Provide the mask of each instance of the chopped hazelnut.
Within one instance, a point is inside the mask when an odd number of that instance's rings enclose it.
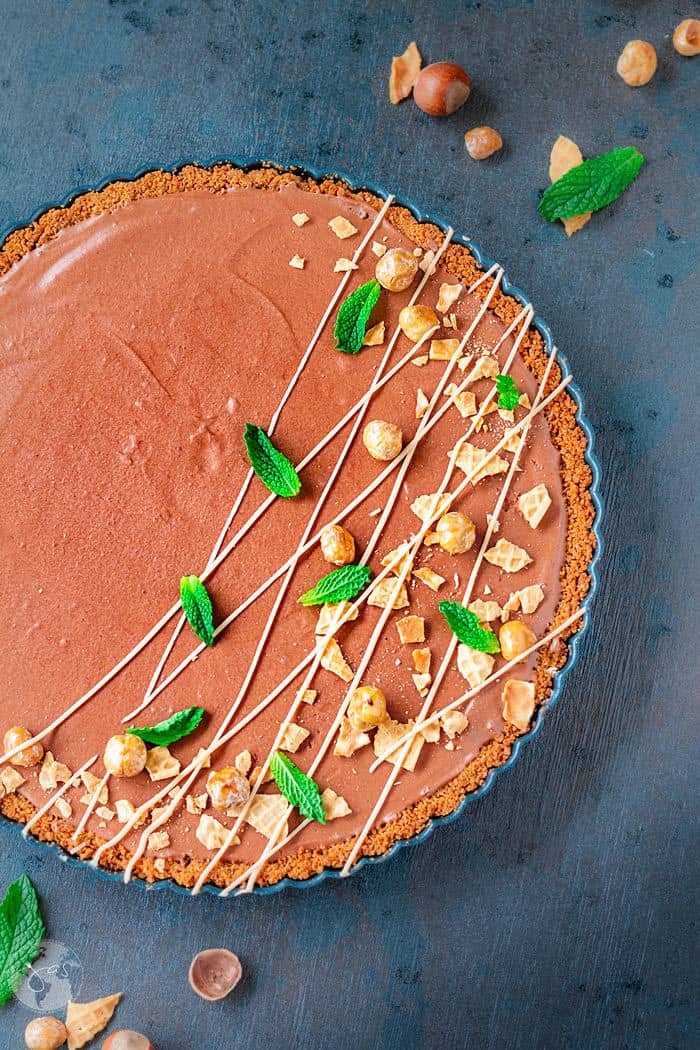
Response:
[[[429,356],[431,360],[452,360],[460,345],[460,340],[455,338],[447,338],[445,339],[432,339],[430,345]]]
[[[20,750],[10,760],[11,764],[16,767],[29,768],[41,762],[44,756],[44,747],[38,742]],[[31,739],[33,735],[23,726],[14,726],[5,732],[3,743],[5,752],[9,751]]]
[[[385,252],[379,259],[375,268],[375,277],[386,290],[393,292],[401,292],[407,290],[413,282],[418,270],[418,261],[406,248],[396,247]]]
[[[626,44],[617,61],[617,71],[620,77],[630,86],[635,87],[642,86],[649,82],[656,72],[657,66],[657,56],[654,47],[646,41],[637,39],[630,41]]]
[[[437,315],[430,307],[423,305],[413,305],[404,307],[399,314],[398,322],[403,334],[413,342],[417,342],[433,328],[440,324]]]
[[[32,1019],[25,1028],[24,1037],[25,1044],[28,1050],[57,1050],[64,1045],[68,1037],[68,1032],[63,1022],[53,1016],[43,1016]]]
[[[537,643],[537,637],[529,626],[518,620],[510,620],[502,625],[499,631],[499,641],[502,655],[507,662],[520,655]]]
[[[438,521],[435,529],[441,548],[450,554],[457,554],[464,553],[472,547],[475,541],[476,533],[474,524],[469,517],[460,512],[450,511],[442,516]]]
[[[353,562],[355,555],[355,543],[352,534],[340,524],[331,524],[323,528],[320,537],[320,544],[323,557],[329,563],[338,566],[348,564]]]
[[[402,431],[396,424],[377,419],[369,422],[363,430],[363,444],[373,459],[380,461],[388,462],[396,458],[401,451],[403,442]]]
[[[365,686],[356,687],[351,696],[347,712],[348,719],[353,728],[363,733],[381,724],[387,718],[387,708],[385,695],[381,690],[373,686]]]
[[[484,160],[501,149],[503,145],[503,141],[499,132],[488,126],[478,126],[466,132],[464,138],[467,151],[473,160]]]
[[[207,778],[206,787],[207,792],[215,809],[225,811],[234,806],[242,804],[248,800],[250,793],[250,785],[247,779],[233,767],[226,767],[218,771],[212,771]]]
[[[415,669],[420,674],[426,674],[429,672],[431,661],[431,651],[429,647],[425,647],[423,648],[419,648],[412,651],[412,657]]]
[[[105,770],[115,777],[133,777],[142,772],[146,766],[148,755],[145,743],[137,736],[130,734],[112,736],[108,741],[104,752],[103,759]]]
[[[414,99],[419,108],[431,116],[442,117],[450,115],[464,104],[471,92],[471,78],[458,64],[451,62],[438,62],[427,66],[418,75],[413,88]]]
[[[402,644],[422,643],[425,639],[425,635],[424,618],[416,615],[409,615],[397,621],[396,625],[400,640]]]
[[[696,56],[700,51],[700,20],[693,18],[689,18],[682,21],[675,29],[673,35],[673,45],[676,51],[681,55],[685,57],[689,57]]]

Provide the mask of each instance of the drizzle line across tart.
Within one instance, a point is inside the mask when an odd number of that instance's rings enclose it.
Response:
[[[463,286],[433,338],[460,340],[474,327],[457,361],[445,360],[456,344],[422,345],[410,361],[411,342],[398,335],[384,370],[407,361],[301,472],[302,492],[296,499],[275,499],[249,530],[243,528],[270,494],[254,477],[222,542],[234,547],[207,581],[219,624],[293,555],[357,418],[360,422],[310,535],[333,519],[387,467],[369,456],[361,437],[368,420],[398,423],[406,447],[419,427],[440,416],[416,446],[393,504],[390,495],[400,467],[340,521],[353,535],[360,560],[386,507],[390,509],[368,563],[377,577],[384,557],[423,527],[411,504],[437,491],[452,449],[471,427],[515,341],[521,339],[509,371],[524,396],[513,415],[489,410],[468,444],[489,451],[530,412],[548,363],[543,340],[518,301],[501,291],[495,268],[485,276],[466,247],[448,242],[433,274],[429,260],[445,241],[445,232],[391,203],[363,251],[357,251],[385,202],[334,179],[317,181],[295,172],[220,166],[155,172],[82,195],[9,236],[0,252],[0,350],[2,370],[2,608],[3,731],[17,723],[38,734],[103,677],[174,604],[181,575],[201,573],[249,471],[242,435],[247,421],[267,429],[282,401],[273,440],[298,465],[375,382],[402,308],[428,273],[418,302],[435,309],[442,284]],[[316,700],[296,704],[288,752],[301,769],[310,769],[347,695],[347,676],[368,659],[361,681],[384,691],[390,718],[382,747],[418,717],[433,679],[414,679],[431,655],[428,674],[435,677],[452,636],[437,607],[440,600],[461,601],[497,500],[508,483],[501,513],[476,576],[471,602],[490,630],[518,618],[541,640],[572,618],[586,597],[595,542],[585,435],[564,389],[531,421],[517,467],[507,482],[518,435],[490,461],[506,465],[465,488],[452,507],[474,521],[477,539],[465,554],[443,551],[431,526],[399,594],[406,607],[385,611],[380,598],[398,577],[390,571],[375,603],[362,600],[356,617],[336,633],[349,672],[319,668],[309,684]],[[205,788],[210,771],[236,764],[254,779],[304,681],[304,669],[266,708],[262,702],[315,647],[319,608],[303,608],[296,599],[331,569],[317,542],[299,558],[277,609],[282,575],[133,719],[150,726],[187,706],[199,704],[208,712],[199,730],[169,749],[182,770],[212,739],[233,706],[229,729],[264,706],[195,776],[186,796],[150,838],[150,818],[99,854],[102,867],[123,871],[145,837],[132,873],[147,879],[229,886],[270,849],[266,813],[285,816],[278,800],[259,804],[256,820],[242,821],[235,842],[210,872],[211,862],[237,818],[212,809]],[[315,771],[335,819],[302,827],[295,811],[283,829],[290,837],[252,877],[260,885],[311,876],[417,835],[433,817],[449,814],[505,760],[534,712],[503,688],[510,679],[530,684],[534,708],[550,695],[554,673],[567,662],[566,640],[583,622],[576,619],[509,672],[482,688],[468,653],[450,658],[428,715],[472,690],[472,699],[417,737],[415,769],[401,769],[370,827],[367,821],[394,765],[385,760],[372,772],[380,729],[350,756],[336,755],[337,733]],[[171,788],[168,780],[109,778],[75,842],[74,835],[104,769],[101,756],[107,737],[123,731],[122,717],[139,705],[176,625],[176,616],[108,683],[41,741],[53,759],[29,768],[0,766],[0,811],[25,824],[93,754],[86,785],[80,778],[31,826],[31,834],[88,858],[122,832],[129,809]],[[422,265],[407,292],[384,291],[369,325],[384,321],[384,340],[351,357],[334,349],[335,305],[296,379],[295,372],[342,279],[346,283],[337,303],[373,275],[382,250],[405,246]],[[164,664],[161,680],[185,661],[198,641],[185,627]],[[551,503],[535,528],[520,497],[543,484]],[[403,642],[396,621],[422,616],[426,641]],[[449,399],[479,361],[482,377],[468,384],[475,401]],[[532,559],[508,573],[499,552],[517,549]],[[562,380],[556,359],[540,395],[547,397]],[[447,492],[469,476],[456,465]],[[370,637],[384,614],[388,618],[374,649]],[[257,794],[274,797],[276,784],[266,781]],[[435,405],[417,419],[428,400],[443,383]],[[498,672],[505,659],[497,654],[488,672]]]

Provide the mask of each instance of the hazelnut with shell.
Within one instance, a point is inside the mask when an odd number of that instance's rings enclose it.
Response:
[[[24,1034],[25,1046],[30,1050],[57,1050],[65,1044],[68,1038],[68,1032],[63,1022],[52,1016],[41,1016],[33,1019],[27,1024]]]
[[[419,108],[431,116],[444,117],[453,113],[465,103],[471,91],[471,79],[464,69],[453,62],[443,61],[426,66],[419,74],[415,83],[413,93],[414,99]]]
[[[188,978],[190,986],[196,994],[209,1001],[215,1001],[224,998],[236,987],[242,976],[242,969],[240,961],[236,955],[224,948],[213,948],[202,951],[195,956],[190,966]]]

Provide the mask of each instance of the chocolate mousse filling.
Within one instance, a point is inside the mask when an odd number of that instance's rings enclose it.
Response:
[[[177,599],[179,577],[202,572],[250,470],[242,435],[246,422],[267,428],[282,401],[273,441],[293,463],[299,464],[368,390],[411,290],[383,294],[370,323],[384,322],[385,342],[349,355],[336,351],[331,315],[299,375],[297,368],[346,267],[384,202],[335,180],[316,182],[296,173],[219,167],[154,173],[86,194],[9,236],[0,254],[0,330],[2,606],[3,730],[21,724],[34,733],[54,721],[133,648]],[[564,390],[533,420],[491,544],[502,538],[526,551],[531,561],[512,574],[484,559],[472,597],[504,605],[517,590],[540,586],[544,597],[524,620],[539,640],[576,611],[586,596],[595,539],[585,436],[575,420],[576,405]],[[134,719],[150,726],[193,704],[206,709],[201,727],[170,749],[183,769],[210,742],[236,700],[231,726],[245,720],[314,647],[318,611],[296,601],[330,569],[317,544],[299,558],[261,653],[255,654],[282,582],[274,582]],[[360,852],[375,855],[418,833],[432,817],[449,813],[507,757],[521,729],[504,719],[502,679],[484,687],[465,708],[469,724],[455,736],[424,743],[414,771],[401,770]],[[452,637],[437,602],[460,600],[504,480],[504,473],[479,480],[454,505],[476,524],[476,542],[467,553],[449,554],[437,544],[422,546],[416,562],[444,579],[437,592],[414,575],[406,582],[407,607],[392,612],[362,677],[385,693],[390,717],[403,725],[416,717],[424,701],[414,681],[413,646],[402,643],[395,622],[408,615],[422,616],[434,674]],[[249,484],[225,539],[241,537],[207,581],[218,623],[238,607],[292,555],[348,437],[350,423],[301,471],[302,491],[295,499],[277,499],[244,531],[269,494],[257,477]],[[310,822],[268,861],[256,878],[266,884],[343,865],[393,766],[387,761],[371,772],[376,750],[369,744],[347,758],[328,750],[313,777],[346,801],[349,812],[324,824]],[[523,306],[494,285],[495,272],[468,291],[483,275],[466,247],[450,243],[418,300],[434,308],[444,282],[464,287],[435,338],[461,338],[492,295],[463,353],[475,360],[494,351],[500,369],[514,345]],[[123,728],[121,719],[140,704],[175,626],[174,619],[102,689],[42,741],[57,761],[74,772]],[[411,506],[419,496],[436,492],[450,453],[471,422],[452,406],[419,444],[369,563],[376,576],[384,556],[417,532],[421,523]],[[165,785],[143,774],[131,779],[110,779],[106,804],[95,807],[76,845],[72,836],[85,808],[83,782],[65,791],[63,814],[54,807],[32,826],[32,835],[76,851],[85,860],[121,829],[116,801],[137,807]],[[135,875],[193,885],[215,853],[197,833],[202,816],[194,803],[175,807],[163,830],[135,865]],[[250,751],[251,768],[263,764],[303,680],[303,672],[211,758],[187,794],[206,801],[206,776]],[[432,397],[448,361],[406,363],[370,400],[363,417],[397,423],[407,444],[416,431],[418,391]],[[423,261],[443,243],[444,232],[391,205],[350,274],[346,294],[372,278],[382,250],[403,245]],[[303,770],[310,765],[348,690],[342,678],[321,667],[314,678],[315,701],[300,706],[292,721],[308,733],[292,757]],[[324,502],[317,528],[334,519],[383,469],[363,447],[360,429]],[[577,622],[518,666],[512,677],[534,683],[537,704],[547,698]],[[527,404],[535,401],[547,358],[539,331],[529,327],[508,371]],[[246,822],[208,879],[222,887],[255,863],[269,840]],[[20,769],[22,785],[5,785],[0,810],[24,823],[50,798],[37,767]],[[361,557],[391,496],[394,473],[343,519]],[[353,671],[361,662],[382,609],[366,606],[336,633],[343,656]],[[519,406],[512,418],[493,410],[470,442],[489,450],[528,412]],[[537,485],[545,485],[552,503],[535,529],[524,517],[517,499]],[[101,865],[122,870],[133,854],[148,820],[102,854]],[[441,682],[435,708],[441,708],[470,689],[453,658]],[[197,641],[188,627],[180,633],[163,667],[161,680],[187,659]],[[494,385],[492,375],[470,384],[478,406]],[[342,239],[329,224],[341,216],[357,231]],[[405,356],[411,344],[401,335],[386,370]],[[543,392],[553,392],[562,377],[555,361]],[[236,818],[208,808],[204,811],[230,830]],[[293,833],[301,821],[294,812],[287,827]],[[455,369],[452,382],[462,382],[468,372]],[[90,769],[101,778],[101,756]]]

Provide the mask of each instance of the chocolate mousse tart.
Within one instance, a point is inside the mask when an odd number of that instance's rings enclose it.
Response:
[[[81,195],[9,235],[0,251],[0,317],[3,606],[0,810],[26,833],[127,879],[172,880],[196,893],[211,884],[225,895],[334,870],[345,875],[452,812],[508,758],[558,684],[573,635],[584,626],[596,542],[590,444],[563,365],[497,264],[482,267],[466,243],[388,198],[296,171],[221,165],[152,172]]]

